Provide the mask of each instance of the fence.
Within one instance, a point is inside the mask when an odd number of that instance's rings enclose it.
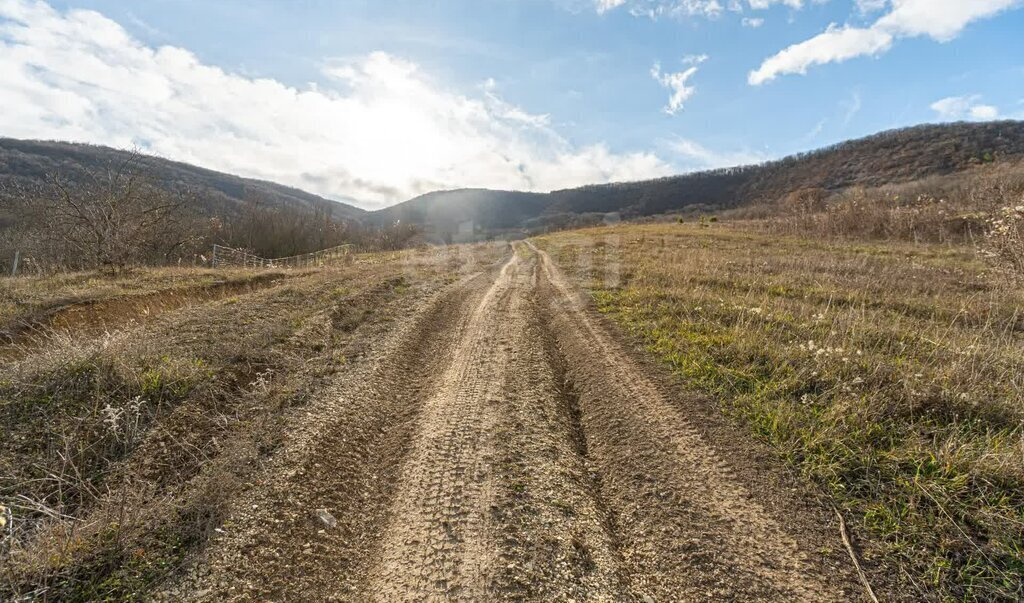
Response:
[[[240,249],[214,245],[211,263],[212,267],[279,268],[286,268],[318,267],[330,262],[350,256],[352,252],[352,244],[347,244],[310,253],[280,258],[264,258]]]

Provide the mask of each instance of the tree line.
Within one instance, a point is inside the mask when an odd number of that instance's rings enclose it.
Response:
[[[75,172],[70,178],[55,170],[30,183],[8,181],[0,190],[0,234],[0,257],[9,263],[19,253],[23,269],[35,271],[97,269],[116,271],[139,265],[204,264],[213,244],[239,248],[262,257],[271,258],[301,254],[350,243],[361,249],[395,249],[415,243],[420,232],[413,226],[393,224],[368,227],[354,220],[334,217],[329,202],[310,206],[271,200],[258,190],[246,191],[241,202],[225,207],[223,203],[213,204],[185,186],[160,180],[141,160],[143,156],[132,151],[101,168]]]

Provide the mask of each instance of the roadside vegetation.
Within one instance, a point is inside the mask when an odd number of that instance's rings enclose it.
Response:
[[[1014,240],[999,231],[973,245],[920,243],[856,235],[828,236],[813,228],[803,236],[784,234],[767,221],[701,222],[627,225],[555,234],[537,240],[592,293],[596,306],[641,341],[682,379],[683,385],[716,397],[724,409],[770,443],[789,464],[820,488],[849,519],[869,567],[894,573],[906,598],[934,600],[1020,600],[1024,595],[1024,338],[1024,295],[1007,263],[992,256],[991,247]]]
[[[94,157],[90,165],[38,166],[26,171],[31,177],[0,173],[0,271],[5,274],[51,274],[58,271],[102,270],[112,274],[144,266],[209,266],[213,244],[240,249],[263,258],[277,258],[304,254],[349,244],[363,251],[393,250],[415,246],[420,240],[420,227],[392,222],[368,227],[344,210],[345,206],[307,195],[301,199],[274,195],[281,187],[255,181],[240,181],[229,188],[238,198],[225,199],[221,189],[187,179],[174,178],[158,160],[134,151],[112,151],[107,158]]]

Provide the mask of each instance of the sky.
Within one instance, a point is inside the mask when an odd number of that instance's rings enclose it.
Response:
[[[434,190],[468,187],[545,191],[591,183],[633,180],[768,160],[889,129],[930,122],[1024,119],[1024,0],[216,0],[0,0],[0,136],[75,141],[129,148],[222,171],[279,182],[373,210]]]

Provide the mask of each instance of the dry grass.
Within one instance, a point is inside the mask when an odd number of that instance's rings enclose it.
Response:
[[[721,224],[691,225],[620,226],[557,234],[538,240],[593,293],[597,306],[640,339],[692,387],[717,397],[725,410],[745,422],[805,476],[820,486],[857,520],[854,530],[874,543],[864,552],[872,566],[892,569],[912,597],[940,600],[1019,600],[1024,594],[1024,359],[1024,293],[993,273],[972,247],[876,242],[830,242],[762,234]]]
[[[996,220],[1005,220],[1007,210],[1024,204],[1024,167],[1018,160],[981,166],[969,171],[927,178],[905,183],[871,188],[855,187],[829,192],[819,189],[797,190],[771,204],[756,204],[725,212],[727,217],[754,220],[748,225],[758,230],[776,234],[862,240],[867,239],[959,244],[985,244]]]
[[[404,260],[365,255],[352,264],[298,276],[251,292],[186,304],[140,325],[123,319],[121,328],[97,335],[87,330],[50,331],[45,345],[34,347],[17,360],[0,366],[0,503],[13,511],[9,532],[0,535],[0,600],[21,597],[76,601],[134,600],[203,545],[240,492],[287,435],[287,421],[372,344],[373,329],[388,329],[392,313],[451,279],[472,260],[481,259],[405,251]],[[24,282],[12,283],[25,305],[68,296],[70,291],[109,302],[175,286],[189,287],[223,275],[204,271],[192,274],[158,270],[136,272],[129,284],[58,276],[32,295]],[[231,278],[250,279],[260,275],[237,273]]]
[[[242,270],[218,270],[199,268],[153,268],[127,271],[115,274],[101,271],[73,272],[61,272],[48,275],[33,275],[14,278],[0,278],[0,330],[16,327],[20,323],[36,324],[44,322],[61,309],[94,305],[115,301],[122,305],[127,300],[141,300],[162,294],[182,293],[192,295],[199,290],[238,285],[253,281],[282,278],[294,275],[294,272],[257,272]]]

